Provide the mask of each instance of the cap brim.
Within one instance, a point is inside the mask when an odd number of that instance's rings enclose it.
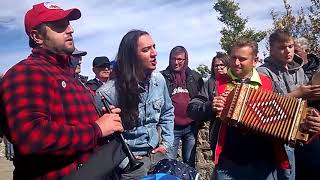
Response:
[[[79,9],[75,8],[71,9],[69,9],[64,12],[66,12],[66,16],[64,17],[68,17],[69,20],[76,20],[80,18],[81,17],[81,13]]]
[[[84,51],[81,51],[81,52],[77,54],[81,56],[86,56],[87,54],[88,53]]]
[[[79,19],[81,17],[81,13],[79,9],[73,8],[74,9],[63,10],[65,11],[60,11],[51,15],[51,16],[45,19],[46,22],[51,22],[61,20],[66,18],[70,21]]]
[[[84,51],[75,50],[72,54],[72,55],[76,55],[83,56],[87,55],[87,53],[88,52]]]

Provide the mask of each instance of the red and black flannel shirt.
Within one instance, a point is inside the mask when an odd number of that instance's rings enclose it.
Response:
[[[85,162],[96,147],[98,138],[101,137],[101,130],[95,122],[99,117],[95,108],[93,100],[87,90],[78,80],[74,78],[74,69],[69,69],[69,60],[68,56],[57,55],[47,50],[41,49],[33,49],[31,55],[14,66],[6,73],[1,84],[1,102],[4,107],[6,119],[4,123],[4,128],[5,134],[14,145],[15,149],[15,157],[14,162],[15,168],[14,175],[15,179],[59,179],[68,174],[77,167],[77,165]]]

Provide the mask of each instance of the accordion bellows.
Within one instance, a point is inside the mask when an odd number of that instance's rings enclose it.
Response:
[[[309,134],[300,131],[300,126],[303,122],[308,110],[306,101],[304,100],[292,97],[280,95],[271,91],[259,89],[255,89],[246,84],[237,84],[227,97],[226,105],[221,114],[220,118],[223,122],[243,128],[249,132],[252,132],[261,135],[268,136],[272,138],[278,139],[293,146],[299,143],[305,143],[310,139]]]

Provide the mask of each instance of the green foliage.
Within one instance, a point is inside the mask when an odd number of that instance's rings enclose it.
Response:
[[[214,4],[214,8],[220,15],[218,18],[218,20],[225,24],[225,25],[221,31],[222,36],[220,40],[220,44],[222,49],[229,53],[234,42],[235,42],[240,39],[255,40],[253,41],[260,42],[266,36],[266,32],[264,31],[260,31],[256,32],[252,29],[248,28],[246,28],[246,23],[248,22],[248,18],[242,18],[242,17],[238,15],[238,11],[240,8],[238,3],[236,3],[232,0],[219,0]]]
[[[310,0],[311,4],[308,8],[302,8],[302,7],[298,10],[296,14],[293,11],[291,6],[287,0],[283,0],[284,6],[284,12],[277,12],[272,9],[271,14],[273,21],[273,28],[268,32],[272,32],[276,29],[283,29],[289,32],[296,38],[304,37],[308,40],[310,47],[310,51],[318,56],[320,55],[320,0]]]
[[[210,70],[207,65],[203,64],[201,64],[196,68],[195,72],[196,71],[201,74],[201,75],[203,78],[207,78],[209,76],[210,72]]]

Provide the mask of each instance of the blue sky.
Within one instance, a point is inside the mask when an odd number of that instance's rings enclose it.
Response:
[[[58,0],[52,1],[64,9],[75,7],[80,9],[82,13],[81,19],[71,22],[75,31],[73,35],[76,47],[89,53],[84,58],[82,66],[82,74],[93,78],[95,74],[91,71],[92,61],[95,56],[108,56],[111,60],[115,57],[120,41],[126,32],[132,29],[140,29],[148,31],[155,41],[158,54],[157,61],[158,59],[157,71],[164,69],[168,64],[168,58],[170,50],[177,45],[182,45],[189,51],[189,67],[194,68],[201,64],[210,65],[211,60],[217,51],[221,51],[219,41],[221,36],[220,31],[223,25],[217,19],[218,14],[213,9],[213,5],[215,1],[211,0],[103,0],[79,0],[69,1]],[[18,62],[26,57],[30,52],[28,45],[28,39],[25,33],[23,21],[25,12],[35,4],[43,1],[34,0],[2,0],[0,3],[0,73],[5,71]],[[258,30],[264,30],[272,26],[272,20],[270,14],[271,9],[279,10],[283,10],[283,4],[282,0],[234,0],[240,4],[240,12],[243,17],[249,17],[248,27]],[[305,6],[305,0],[288,0],[294,9]],[[264,43],[260,43],[261,50],[264,50]]]

